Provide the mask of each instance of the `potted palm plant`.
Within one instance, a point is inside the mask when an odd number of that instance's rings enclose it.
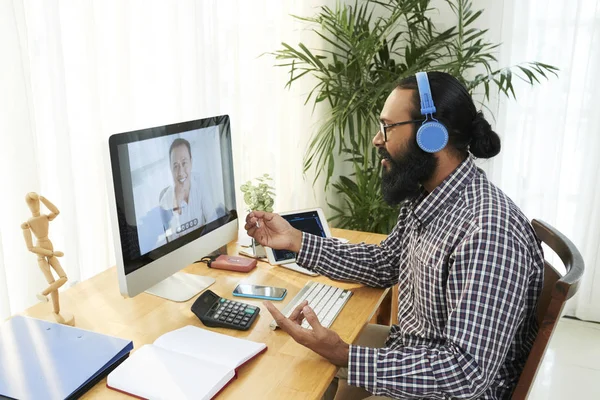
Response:
[[[550,74],[556,75],[557,68],[540,62],[532,62],[507,68],[495,68],[495,52],[500,44],[489,43],[485,38],[486,31],[473,27],[483,11],[472,9],[472,0],[446,0],[445,2],[456,17],[457,25],[443,30],[437,28],[430,17],[435,14],[428,0],[358,0],[352,5],[338,3],[334,10],[323,5],[314,17],[293,17],[309,24],[313,28],[307,33],[319,36],[325,45],[319,49],[309,49],[301,42],[295,47],[282,42],[282,49],[273,52],[278,65],[289,69],[289,78],[286,87],[308,75],[316,78],[316,83],[307,95],[306,103],[312,102],[314,107],[324,102],[330,110],[312,137],[304,158],[304,172],[312,168],[316,173],[314,184],[321,173],[325,174],[325,186],[333,185],[339,197],[336,204],[328,203],[335,213],[330,219],[339,227],[387,234],[395,224],[398,210],[383,201],[381,191],[381,166],[370,141],[377,130],[379,114],[387,96],[401,79],[419,71],[436,70],[448,72],[456,77],[473,93],[482,95],[482,107],[489,100],[491,87],[508,97],[515,97],[513,79],[517,77],[533,85]],[[332,182],[336,162],[349,163],[353,172]]]

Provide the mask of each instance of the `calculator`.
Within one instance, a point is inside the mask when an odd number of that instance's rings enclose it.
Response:
[[[220,327],[241,330],[248,330],[256,319],[260,311],[259,307],[254,306],[241,302],[229,300],[221,297],[209,290],[205,290],[192,305],[191,310],[201,321],[205,325],[209,327]]]

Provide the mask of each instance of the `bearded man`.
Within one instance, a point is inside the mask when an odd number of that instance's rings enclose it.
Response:
[[[528,220],[514,203],[475,166],[473,158],[491,158],[500,152],[500,139],[476,107],[466,88],[451,75],[437,71],[405,78],[390,94],[380,115],[380,129],[372,140],[381,157],[383,174],[382,189],[384,200],[400,207],[397,224],[387,238],[378,245],[340,243],[334,239],[317,237],[294,229],[279,215],[255,211],[248,215],[245,228],[261,245],[298,252],[297,263],[333,279],[353,280],[374,287],[398,287],[398,324],[393,326],[367,325],[355,344],[347,344],[333,331],[322,326],[310,306],[303,302],[287,319],[270,302],[265,304],[281,328],[299,342],[340,367],[336,399],[391,398],[462,398],[499,399],[510,398],[537,333],[536,306],[543,282],[543,255],[541,246]],[[300,327],[304,317],[311,324],[311,330]]]

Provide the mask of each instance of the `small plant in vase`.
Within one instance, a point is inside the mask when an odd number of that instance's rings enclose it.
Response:
[[[248,181],[240,186],[240,189],[244,195],[244,201],[247,207],[247,212],[256,211],[261,211],[272,212],[274,203],[275,189],[270,184],[273,180],[269,174],[265,174],[255,179],[258,183],[255,185],[252,181]],[[262,246],[257,243],[252,238],[252,248],[255,257],[262,258],[266,257],[266,254]]]

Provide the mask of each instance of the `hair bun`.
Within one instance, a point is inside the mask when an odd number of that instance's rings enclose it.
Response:
[[[501,148],[500,137],[493,131],[491,126],[481,111],[478,111],[472,122],[472,128],[470,148],[470,152],[477,158],[489,158],[493,157],[499,153]]]

